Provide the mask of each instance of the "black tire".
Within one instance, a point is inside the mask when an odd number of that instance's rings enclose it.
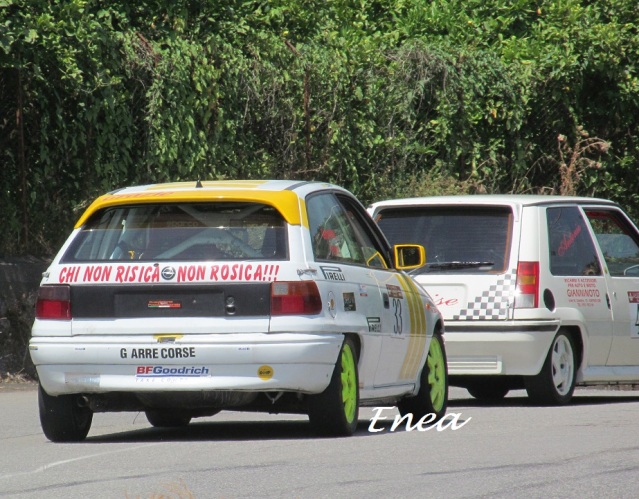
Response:
[[[351,436],[357,429],[359,409],[358,365],[357,351],[353,340],[348,337],[345,337],[328,387],[320,394],[308,396],[308,414],[311,426],[316,433],[325,436]]]
[[[166,409],[149,409],[145,411],[146,418],[153,427],[166,428],[184,427],[188,425],[192,419],[190,415],[181,411]]]
[[[79,442],[85,439],[90,429],[93,416],[93,412],[87,407],[80,407],[78,395],[62,395],[54,397],[47,394],[40,384],[38,391],[39,412],[40,420],[42,429],[46,437],[53,442]]]
[[[430,414],[435,414],[435,419],[428,421],[435,423],[445,416],[448,402],[448,383],[447,360],[442,334],[436,333],[431,340],[428,355],[420,376],[420,387],[418,393],[414,396],[402,399],[398,404],[398,410],[402,416],[412,414],[414,422]]]
[[[543,405],[565,405],[570,403],[575,388],[576,370],[576,363],[574,343],[571,336],[565,332],[560,330],[555,337],[541,371],[538,375],[525,378],[525,384],[528,395],[533,403]]]
[[[487,380],[486,382],[470,385],[467,388],[470,395],[476,399],[483,401],[496,401],[501,400],[508,394],[510,390],[508,386],[496,380]]]

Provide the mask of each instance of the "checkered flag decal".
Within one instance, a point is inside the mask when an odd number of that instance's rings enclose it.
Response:
[[[459,314],[453,316],[453,320],[496,320],[508,318],[508,310],[514,299],[514,295],[516,279],[516,270],[511,270],[510,272],[500,277],[496,283],[483,292],[472,301],[468,302],[466,308],[461,310]]]

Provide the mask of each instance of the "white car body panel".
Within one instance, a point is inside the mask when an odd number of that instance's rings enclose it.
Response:
[[[249,188],[267,191],[275,206],[281,190],[294,191],[299,199],[299,214],[294,213],[296,203],[288,203],[289,216],[300,216],[301,224],[286,224],[288,257],[276,260],[192,261],[174,260],[74,262],[63,261],[75,239],[81,235],[86,218],[81,220],[42,278],[42,286],[61,285],[106,297],[105,303],[93,306],[117,311],[108,317],[74,317],[69,320],[35,319],[29,348],[43,388],[50,395],[193,391],[221,391],[321,393],[329,384],[345,335],[355,335],[360,343],[359,370],[360,400],[365,403],[390,397],[397,399],[417,393],[420,376],[434,331],[443,329],[441,316],[427,293],[401,271],[335,262],[315,261],[311,247],[313,241],[306,217],[305,195],[317,192],[348,192],[325,184],[270,181]],[[209,290],[216,286],[254,285],[315,281],[322,301],[321,313],[312,315],[202,316],[117,316],[118,306],[127,313],[135,300],[140,300],[144,309],[183,307],[182,290]],[[134,199],[152,192],[162,199],[161,187],[134,187],[114,194]],[[394,289],[396,309],[385,310],[382,298]],[[184,188],[182,203],[203,193]],[[156,289],[162,292],[161,299],[151,299]],[[240,186],[240,200],[249,187]],[[403,329],[397,332],[392,326],[402,323]],[[141,298],[135,294],[141,289],[146,293]],[[221,193],[225,188],[216,183],[216,189]],[[232,200],[234,186],[227,188]],[[181,192],[180,186],[170,192]]]
[[[429,291],[446,322],[446,330],[449,372],[452,376],[501,375],[532,376],[540,372],[556,333],[562,328],[571,328],[579,334],[581,356],[576,377],[577,383],[588,384],[639,381],[639,275],[612,275],[604,252],[600,246],[593,225],[597,223],[596,212],[608,213],[622,221],[630,237],[639,242],[639,231],[615,203],[604,199],[534,195],[475,195],[471,196],[440,196],[389,200],[373,203],[367,210],[374,219],[400,209],[465,207],[470,211],[498,207],[511,210],[511,224],[508,247],[509,261],[500,272],[426,272],[414,278]],[[587,233],[580,236],[593,240],[602,270],[598,275],[552,275],[547,249],[553,246],[547,229],[546,208],[577,207],[586,221],[590,218]],[[539,262],[539,308],[519,308],[515,307],[517,266],[521,262]],[[579,233],[565,236],[561,250],[570,248]],[[426,247],[427,262],[436,257],[428,242],[419,241]],[[397,215],[391,214],[387,224],[393,224]],[[545,293],[549,296],[548,306],[544,305]],[[386,232],[391,244],[394,239]]]

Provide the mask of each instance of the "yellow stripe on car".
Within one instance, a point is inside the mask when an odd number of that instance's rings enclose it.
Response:
[[[398,280],[404,292],[409,309],[410,321],[410,335],[406,355],[400,373],[400,379],[412,379],[416,378],[427,341],[427,332],[425,311],[422,305],[419,292],[414,283],[407,277],[403,275],[398,275]]]

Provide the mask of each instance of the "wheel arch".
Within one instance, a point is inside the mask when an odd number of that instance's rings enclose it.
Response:
[[[358,365],[361,358],[361,356],[362,342],[359,334],[353,333],[345,333],[344,336],[345,338],[349,338],[353,340],[356,350],[357,361]]]
[[[445,334],[445,328],[443,319],[440,316],[436,322],[436,323],[433,330],[433,334],[439,334],[443,337]]]
[[[576,370],[580,369],[583,363],[584,353],[584,343],[583,332],[580,327],[575,325],[573,326],[561,326],[558,332],[564,332],[569,335],[573,343],[575,359],[576,363]]]

